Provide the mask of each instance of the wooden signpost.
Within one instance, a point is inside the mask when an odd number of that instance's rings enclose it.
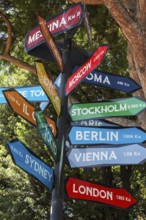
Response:
[[[28,150],[19,140],[15,141],[9,141],[8,146],[14,159],[16,164],[27,172],[34,176],[47,187],[52,190],[51,199],[51,207],[50,220],[63,220],[64,193],[65,183],[64,178],[65,152],[68,125],[67,122],[69,113],[73,122],[70,123],[72,127],[69,136],[71,143],[81,145],[90,144],[94,146],[85,148],[72,148],[67,154],[68,160],[71,168],[102,166],[119,164],[120,165],[144,163],[146,158],[146,151],[144,146],[136,143],[140,143],[146,140],[145,131],[139,128],[119,128],[117,124],[111,123],[105,120],[99,120],[99,118],[136,115],[146,108],[146,101],[136,97],[124,99],[112,100],[108,102],[88,103],[74,104],[68,112],[68,95],[81,81],[91,81],[93,70],[100,65],[108,49],[108,45],[103,45],[98,48],[88,60],[71,74],[72,33],[74,35],[74,30],[64,39],[62,54],[58,50],[53,37],[61,33],[72,29],[80,24],[84,15],[84,6],[80,3],[64,11],[47,21],[38,16],[40,26],[36,27],[27,34],[25,47],[28,53],[36,47],[40,48],[41,43],[47,45],[49,49],[52,53],[62,73],[59,88],[59,95],[47,74],[42,63],[36,61],[36,68],[39,81],[47,95],[51,101],[57,114],[57,132],[56,129],[55,122],[51,119],[43,115],[41,109],[36,109],[21,95],[14,89],[3,91],[4,96],[14,111],[37,127],[44,142],[47,145],[54,160],[54,170],[33,155]],[[66,186],[67,194],[69,198],[96,202],[120,208],[126,209],[136,204],[137,200],[124,189],[120,188],[112,188],[87,181],[69,177]],[[104,85],[108,78],[108,88],[113,88],[128,92],[135,91],[141,87],[132,80],[128,78],[126,83],[124,78],[116,77],[116,86],[111,75],[104,73],[99,73],[98,77],[98,83],[103,84],[101,77],[105,77]],[[29,169],[29,157],[33,158],[36,167]],[[124,144],[123,141],[132,145],[115,146],[115,144]],[[114,144],[109,146],[96,146],[98,144]],[[39,172],[39,167],[41,167],[42,172]],[[56,132],[58,137],[55,140]]]
[[[60,52],[58,50],[58,49],[51,35],[47,26],[47,24],[45,20],[39,16],[38,17],[38,18],[42,34],[44,37],[45,41],[47,44],[47,45],[53,54],[58,64],[61,71],[62,73],[64,66],[63,62]]]

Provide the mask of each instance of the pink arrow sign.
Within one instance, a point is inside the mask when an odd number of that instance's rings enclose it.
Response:
[[[98,66],[99,66],[109,47],[107,45],[103,45],[99,47],[94,53],[88,61],[84,64],[68,78],[66,86],[66,95],[68,95],[82,80],[94,69]]]
[[[70,177],[67,182],[66,187],[67,193],[69,198],[76,199],[85,200],[102,203],[117,207],[126,209],[133,205],[137,203],[136,199],[129,194],[125,189],[121,188],[111,188],[107,187],[97,184],[78,179],[71,177]]]

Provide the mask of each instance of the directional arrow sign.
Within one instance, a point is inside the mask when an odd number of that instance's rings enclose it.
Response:
[[[13,159],[15,164],[22,169],[33,176],[38,180],[44,185],[48,188],[51,189],[53,188],[54,180],[54,173],[52,168],[51,168],[40,159],[33,153],[21,142],[18,139],[8,142],[7,143],[8,146]]]
[[[49,101],[48,98],[43,90],[41,86],[24,86],[20,87],[15,87],[13,88],[29,101],[32,102],[45,102]],[[7,102],[2,92],[2,91],[10,89],[10,87],[3,87],[1,88],[0,89],[0,104],[7,104]]]
[[[132,79],[133,78],[120,76],[113,74],[107,73],[99,71],[92,71],[84,78],[82,82],[87,83],[88,83],[92,84],[109,88],[122,91],[124,92],[131,93],[136,91],[142,88]],[[78,69],[77,67],[73,70],[76,71]]]
[[[53,85],[54,85],[55,89],[56,89],[58,94],[60,94],[60,87],[61,83],[62,73],[60,73],[56,79]],[[49,101],[45,102],[41,102],[39,107],[40,107],[43,112],[49,103]]]
[[[44,38],[47,44],[47,45],[53,54],[55,58],[55,59],[57,62],[61,71],[62,72],[63,72],[64,66],[62,58],[60,53],[50,33],[48,28],[47,23],[42,17],[38,16],[38,18],[40,26],[41,31]]]
[[[35,110],[35,114],[34,114],[35,116],[38,129],[41,136],[44,141],[44,142],[48,147],[52,156],[56,162],[57,160],[57,144],[55,139],[51,131],[50,127],[49,127],[46,119],[42,111],[38,108],[36,109]]]
[[[146,141],[146,132],[140,128],[136,127],[132,127],[126,128],[122,127],[118,128],[109,128],[111,127],[103,128],[98,128],[92,127],[94,128],[88,127],[79,127],[73,126],[69,134],[69,138],[71,142],[71,144],[76,145],[81,145],[88,144],[86,145],[103,144],[124,144],[141,143]]]
[[[129,194],[125,189],[121,188],[111,188],[104,186],[91,182],[70,177],[67,182],[66,184],[66,188],[67,192],[69,198],[76,199],[84,200],[89,201],[101,203],[106,204],[117,207],[126,209],[137,203],[136,199]]]
[[[42,63],[38,62],[35,62],[37,72],[40,84],[41,84],[44,90],[50,99],[57,114],[59,117],[61,110],[61,100],[51,80],[47,74],[44,67]]]
[[[75,27],[79,25],[81,23],[84,13],[84,9],[82,4],[81,3],[77,3],[79,4],[76,4],[66,10],[63,10],[62,12],[55,16],[47,20],[47,25],[53,37],[54,36],[61,34],[63,32],[70,30]],[[44,41],[44,39],[41,33],[39,25],[38,25],[27,34],[25,42],[25,46],[27,51],[28,51],[33,48],[40,44]]]
[[[71,109],[69,113],[73,121],[96,118],[112,117],[125,116],[129,116],[136,115],[141,112],[146,108],[146,101],[138,97],[131,97],[133,98],[128,98],[113,100],[115,101],[105,102],[92,103],[76,104],[72,105]]]
[[[146,147],[143,145],[138,144],[134,144],[132,145],[118,146],[113,147],[113,145],[107,147],[103,146],[83,148],[72,148],[68,154],[68,158],[69,162],[71,168],[88,167],[92,167],[101,166],[106,165],[104,166],[123,165],[130,165],[141,164],[145,163],[146,159]]]
[[[108,49],[108,47],[107,45],[103,45],[99,47],[94,53],[88,61],[84,64],[68,78],[66,86],[66,94],[69,94],[83,79],[94,69],[98,66],[99,66]]]
[[[87,126],[91,127],[89,126],[93,127],[95,126],[104,127],[114,127],[121,126],[115,123],[109,122],[111,121],[106,120],[102,119],[104,120],[90,119],[86,119],[88,120],[84,120],[73,122],[71,122],[71,125],[74,126]]]
[[[36,125],[36,123],[34,115],[34,107],[21,95],[16,91],[13,89],[9,89],[11,90],[7,90],[3,91],[3,93],[7,101],[15,113],[16,113],[34,125]],[[51,119],[45,116],[48,123],[54,135],[55,137],[56,135],[56,129],[55,122]]]

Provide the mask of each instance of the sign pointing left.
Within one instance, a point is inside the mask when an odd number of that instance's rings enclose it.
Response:
[[[43,88],[39,85],[37,86],[27,86],[13,87],[13,88],[29,101],[32,102],[47,102],[47,101],[49,102],[48,98],[43,90]],[[10,89],[10,87],[1,87],[0,90],[0,104],[7,104],[7,102],[2,92],[2,91]]]
[[[51,168],[30,151],[24,144],[17,139],[9,142],[7,142],[7,144],[13,159],[16,165],[23,169],[25,171],[33,176],[38,180],[45,186],[51,190],[53,188],[54,180],[54,172],[52,168]]]
[[[126,209],[132,206],[137,203],[136,199],[128,193],[125,189],[121,188],[111,188],[97,184],[87,181],[71,177],[70,177],[67,182],[66,187],[67,193],[69,198],[76,199],[84,200],[89,201],[101,203],[106,204],[117,207]]]
[[[16,91],[13,89],[9,89],[11,90],[7,90],[3,91],[3,93],[7,101],[15,113],[16,113],[31,123],[36,126],[36,121],[34,115],[34,110],[35,108],[21,95]],[[46,116],[46,119],[54,135],[55,137],[56,135],[56,129],[55,122],[51,119]]]
[[[58,64],[61,71],[62,72],[63,72],[64,66],[62,58],[60,53],[52,37],[50,32],[49,31],[48,26],[47,28],[47,23],[44,19],[39,16],[38,17],[38,18],[42,34],[47,44],[47,45],[53,54]]]

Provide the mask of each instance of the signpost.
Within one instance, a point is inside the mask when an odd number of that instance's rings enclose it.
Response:
[[[19,99],[15,95],[16,91],[13,93],[4,92],[5,96],[12,106],[13,110],[28,120],[31,118],[31,122],[37,126],[41,136],[48,147],[54,160],[54,186],[52,191],[50,220],[62,220],[63,215],[64,189],[64,172],[66,137],[68,114],[68,94],[82,81],[96,81],[100,85],[106,85],[110,88],[114,88],[119,90],[128,92],[135,91],[140,88],[136,83],[128,78],[114,77],[109,74],[96,72],[91,72],[100,64],[108,49],[107,45],[100,46],[93,54],[90,58],[87,52],[85,57],[79,55],[78,51],[73,47],[71,39],[74,33],[74,29],[66,38],[63,42],[54,43],[53,37],[76,27],[81,23],[84,12],[84,6],[80,3],[66,10],[46,21],[42,17],[38,17],[40,26],[36,27],[27,34],[25,47],[28,53],[42,59],[56,60],[62,73],[60,83],[58,83],[59,91],[54,87],[41,62],[35,62],[39,80],[44,90],[50,99],[57,114],[57,142],[55,139],[48,125],[45,117],[40,109],[34,109],[25,99],[23,100],[21,94]],[[69,137],[73,144],[112,144],[141,142],[145,141],[145,131],[136,127],[132,128],[118,128],[116,124],[111,123],[105,120],[98,120],[98,118],[117,116],[134,115],[145,109],[146,102],[138,98],[128,98],[130,99],[115,100],[107,102],[80,104],[74,104],[69,113],[73,121],[72,124],[76,125],[97,126],[108,126],[103,128],[87,127],[81,127],[73,126],[70,132]],[[143,163],[146,157],[145,152],[145,148],[143,145],[133,144],[134,145],[113,147],[109,146],[103,147],[81,148],[71,149],[67,156],[71,167],[80,167],[104,165],[124,164],[128,161],[131,164]],[[137,202],[126,190],[118,188],[110,188],[82,180],[70,177],[67,182],[66,186],[67,192],[69,197],[75,199],[82,199],[110,205],[121,208],[129,208]],[[76,70],[71,76],[71,70],[76,66],[81,66]],[[56,128],[52,126],[52,129],[56,135]],[[46,105],[41,105],[43,110]],[[61,56],[59,51],[63,52]]]
[[[64,187],[64,173],[65,153],[65,142],[67,126],[67,121],[68,111],[67,106],[68,102],[68,98],[65,94],[65,86],[68,78],[70,74],[70,70],[71,52],[71,42],[72,44],[71,38],[67,38],[64,42],[63,56],[64,66],[64,71],[62,75],[60,96],[62,103],[61,113],[60,116],[57,121],[57,128],[58,128],[57,132],[58,140],[58,162],[54,164],[55,179],[55,183],[53,191],[52,190],[51,207],[50,220],[54,220],[63,219],[63,215]]]
[[[95,71],[97,70],[90,72],[83,80],[82,82],[85,83],[89,83],[93,85],[96,85],[105,87],[121,91],[128,93],[131,93],[136,91],[142,88],[132,79],[133,78],[120,76],[114,74],[102,72],[100,71]],[[74,71],[75,71],[79,68],[75,68]]]
[[[52,190],[54,183],[54,172],[52,168],[51,168],[41,160],[25,146],[22,142],[17,139],[12,141],[7,142],[7,144],[13,159],[15,164],[22,169],[33,176],[38,180],[45,186],[49,189]]]
[[[36,86],[28,86],[16,87],[12,88],[14,89],[18,92],[29,101],[32,102],[47,102],[49,101],[48,98],[40,85]],[[2,91],[10,89],[10,87],[3,87],[1,88],[0,89],[0,104],[7,104],[7,102],[4,96]]]
[[[131,144],[133,145],[113,146],[113,145],[106,147],[107,146],[102,146],[82,148],[72,148],[68,154],[68,160],[71,168],[88,167],[104,166],[123,165],[134,165],[141,164],[145,163],[146,159],[146,146],[138,144]]]
[[[91,127],[89,126],[94,127],[94,126],[98,127],[96,126],[101,127],[115,127],[119,126],[119,127],[121,126],[115,123],[113,123],[107,120],[101,119],[103,120],[97,119],[99,120],[95,119],[86,119],[88,120],[84,120],[72,122],[71,123],[72,126],[86,126]]]
[[[11,107],[15,113],[16,113],[25,119],[29,122],[36,126],[36,123],[34,115],[34,107],[21,95],[16,91],[13,89],[9,89],[11,90],[7,90],[3,91],[3,93],[8,103]],[[56,129],[55,122],[51,119],[46,116],[45,116],[48,123],[54,135],[55,137],[56,135]]]
[[[61,55],[51,35],[47,26],[47,23],[42,17],[38,16],[38,18],[40,26],[41,31],[46,43],[47,43],[47,45],[53,54],[55,58],[55,60],[56,60],[61,71],[62,73],[63,71],[64,66],[63,61]]]
[[[127,98],[111,100],[110,102],[104,102],[77,104],[72,105],[71,109],[70,109],[69,113],[73,121],[96,118],[112,117],[127,116],[131,116],[136,115],[145,110],[146,106],[146,101],[138,97],[130,97],[132,98]]]
[[[48,147],[51,154],[55,161],[57,161],[57,156],[58,158],[57,152],[58,152],[57,148],[57,144],[55,139],[50,128],[44,115],[42,111],[38,108],[39,109],[35,109],[35,117],[38,129],[41,136],[44,141],[44,142]]]
[[[89,201],[101,203],[106,204],[120,208],[124,208],[125,209],[129,208],[135,204],[137,203],[136,199],[125,190],[126,189],[120,188],[111,188],[104,186],[91,182],[71,177],[67,180],[66,187],[67,193],[69,198],[76,199],[84,200]]]
[[[47,21],[47,25],[52,36],[56,36],[60,34],[78,26],[79,26],[82,21],[84,13],[84,8],[82,4],[81,3],[77,3],[79,4],[76,4],[66,10],[64,10],[60,13],[55,16],[54,16],[48,20]],[[27,34],[25,42],[26,51],[28,51],[40,44],[44,42],[44,39],[41,33],[39,25],[38,25]]]
[[[62,74],[60,73],[54,83],[55,84],[53,84],[56,89],[58,94],[60,94],[60,87]],[[40,107],[42,111],[45,110],[45,109],[49,103],[49,101],[45,102],[41,102],[39,107]]]
[[[48,96],[52,103],[54,108],[55,109],[58,116],[60,115],[61,109],[61,100],[51,80],[47,74],[43,65],[41,62],[35,62],[37,72],[40,84],[41,84],[44,90]]]
[[[69,136],[69,138],[71,142],[71,144],[76,145],[83,145],[106,144],[111,144],[115,145],[120,144],[124,144],[141,143],[146,141],[146,131],[142,130],[141,128],[135,127],[131,127],[127,128],[123,127],[117,128],[116,127],[114,128],[106,127],[108,128],[98,127],[100,128],[92,127],[81,127],[73,126],[70,131]]]
[[[68,95],[82,80],[94,69],[99,66],[108,49],[108,47],[107,45],[103,45],[99,47],[90,58],[85,64],[84,64],[68,78],[66,86],[66,95]]]

